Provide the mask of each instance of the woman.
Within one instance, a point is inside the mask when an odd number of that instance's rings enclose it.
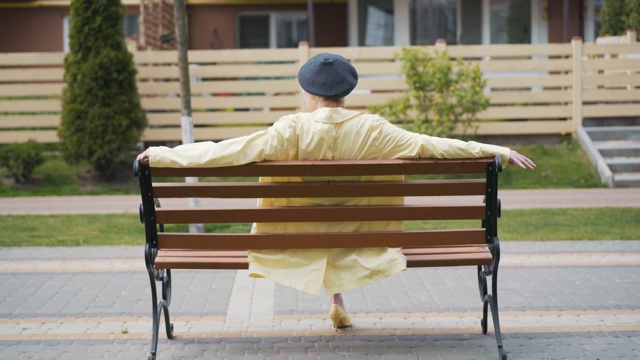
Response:
[[[460,158],[501,156],[504,164],[514,164],[524,168],[535,169],[535,164],[527,157],[505,147],[435,137],[409,132],[394,125],[379,116],[345,109],[345,97],[356,87],[358,76],[356,69],[340,55],[324,53],[315,56],[302,66],[298,75],[303,101],[308,111],[282,117],[266,130],[246,136],[218,142],[202,142],[178,146],[172,149],[165,147],[151,147],[137,157],[143,164],[167,167],[201,167],[237,165],[266,160],[384,159],[403,158]],[[267,278],[312,294],[320,294],[323,287],[331,297],[331,309],[329,315],[335,328],[349,327],[352,322],[346,312],[341,293],[347,290],[367,285],[388,277],[406,269],[406,259],[399,248],[352,249],[261,250],[249,252],[250,276]],[[401,228],[402,224],[397,222],[368,222],[302,224],[296,223],[254,224],[252,231],[260,233],[315,231],[337,232],[386,230]],[[344,199],[261,199],[259,206],[300,206],[310,203],[364,205],[402,203],[402,198],[348,198]],[[278,179],[278,181],[304,181],[300,178]]]

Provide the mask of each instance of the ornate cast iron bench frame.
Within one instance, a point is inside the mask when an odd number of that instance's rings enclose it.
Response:
[[[173,325],[170,321],[169,308],[171,297],[171,269],[246,269],[248,265],[246,249],[268,249],[362,247],[402,247],[409,267],[476,266],[480,295],[483,306],[481,325],[482,333],[487,334],[487,315],[490,307],[494,327],[499,359],[506,360],[507,354],[503,348],[498,312],[497,279],[500,256],[497,222],[500,215],[500,201],[498,197],[498,175],[501,170],[500,157],[492,158],[448,160],[423,159],[415,160],[294,161],[271,161],[230,167],[212,168],[151,168],[134,162],[134,173],[139,179],[141,193],[140,218],[144,224],[146,237],[145,260],[151,284],[153,323],[151,347],[148,359],[155,359],[161,318],[164,312],[166,334],[169,339],[173,338]],[[242,234],[212,233],[204,234],[165,232],[165,225],[176,224],[277,222],[296,221],[373,221],[458,220],[477,219],[472,228],[445,230],[425,230],[386,232],[276,234]],[[268,198],[323,197],[356,197],[360,196],[429,197],[463,199],[464,204],[437,204],[433,201],[416,201],[402,205],[374,206],[249,207],[240,209],[236,207],[162,208],[158,199],[168,198]],[[327,177],[385,175],[431,175],[435,174],[474,174],[476,178],[459,180],[320,181],[286,182],[256,182],[255,177],[278,176]],[[153,180],[167,177],[251,177],[250,181],[183,183],[158,182]],[[158,300],[156,282],[161,283],[162,300]],[[488,291],[488,278],[491,278],[491,292]],[[467,199],[480,198],[476,203]]]

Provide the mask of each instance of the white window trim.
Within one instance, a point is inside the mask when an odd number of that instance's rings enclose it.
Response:
[[[482,0],[482,23],[481,27],[482,35],[482,44],[485,45],[490,44],[490,0]]]
[[[393,0],[394,14],[394,45],[399,46],[403,46],[410,45],[410,8],[410,0]]]
[[[63,17],[63,51],[66,55],[70,50],[69,43],[69,33],[70,21],[70,17],[71,16],[67,15]]]
[[[358,35],[359,37],[358,28],[358,0],[348,0],[347,6],[348,26],[348,44],[350,47],[354,47],[358,46]]]
[[[584,27],[583,31],[584,35],[584,42],[595,42],[596,38],[595,31],[595,4],[594,0],[586,0],[586,15],[584,19]]]
[[[548,43],[548,20],[543,18],[544,9],[543,0],[531,0],[531,17],[532,15],[531,24],[531,44],[544,44]]]

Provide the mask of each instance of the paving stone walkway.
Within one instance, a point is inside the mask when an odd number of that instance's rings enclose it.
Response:
[[[351,329],[335,332],[326,316],[329,308],[328,299],[304,294],[269,281],[250,279],[244,271],[174,271],[171,313],[177,339],[170,340],[161,332],[158,359],[264,358],[287,359],[497,359],[497,352],[491,324],[488,335],[482,335],[479,323],[481,308],[475,271],[471,268],[410,269],[379,283],[343,294],[355,325]],[[112,247],[0,248],[0,359],[145,359],[149,350],[151,319],[151,299],[142,246]],[[511,359],[606,359],[623,360],[640,359],[640,241],[612,241],[503,242],[499,284],[499,304],[505,347]],[[503,209],[602,207],[640,207],[640,189],[562,189],[558,190],[501,190]],[[137,213],[139,199],[136,195],[89,197],[0,198],[0,214]]]
[[[373,285],[345,293],[345,301],[355,323],[352,329],[334,332],[327,317],[329,299],[305,294],[263,279],[250,279],[244,271],[174,271],[171,313],[177,339],[169,340],[161,333],[158,359],[264,358],[281,359],[498,359],[491,324],[489,335],[482,335],[480,328],[481,305],[474,268],[437,268],[433,269],[412,269]],[[53,248],[3,248],[0,253],[0,359],[145,359],[150,345],[151,309],[149,279],[144,268],[142,246],[127,247]],[[505,347],[511,359],[605,359],[628,360],[640,358],[640,241],[503,242],[499,284],[499,302]]]

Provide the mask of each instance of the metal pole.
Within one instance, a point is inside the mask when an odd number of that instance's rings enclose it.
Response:
[[[569,0],[563,0],[563,42],[569,42]]]
[[[314,19],[313,4],[313,0],[307,0],[308,23],[308,38],[309,46],[311,47],[315,47],[315,30]]]
[[[178,53],[178,60],[180,79],[182,118],[188,117],[191,118],[192,111],[191,104],[191,98],[189,78],[188,44],[188,30],[187,25],[185,0],[174,0],[174,8],[176,37]],[[188,143],[193,142],[193,134],[186,134],[187,138],[185,140],[185,132],[183,127],[183,143]]]

